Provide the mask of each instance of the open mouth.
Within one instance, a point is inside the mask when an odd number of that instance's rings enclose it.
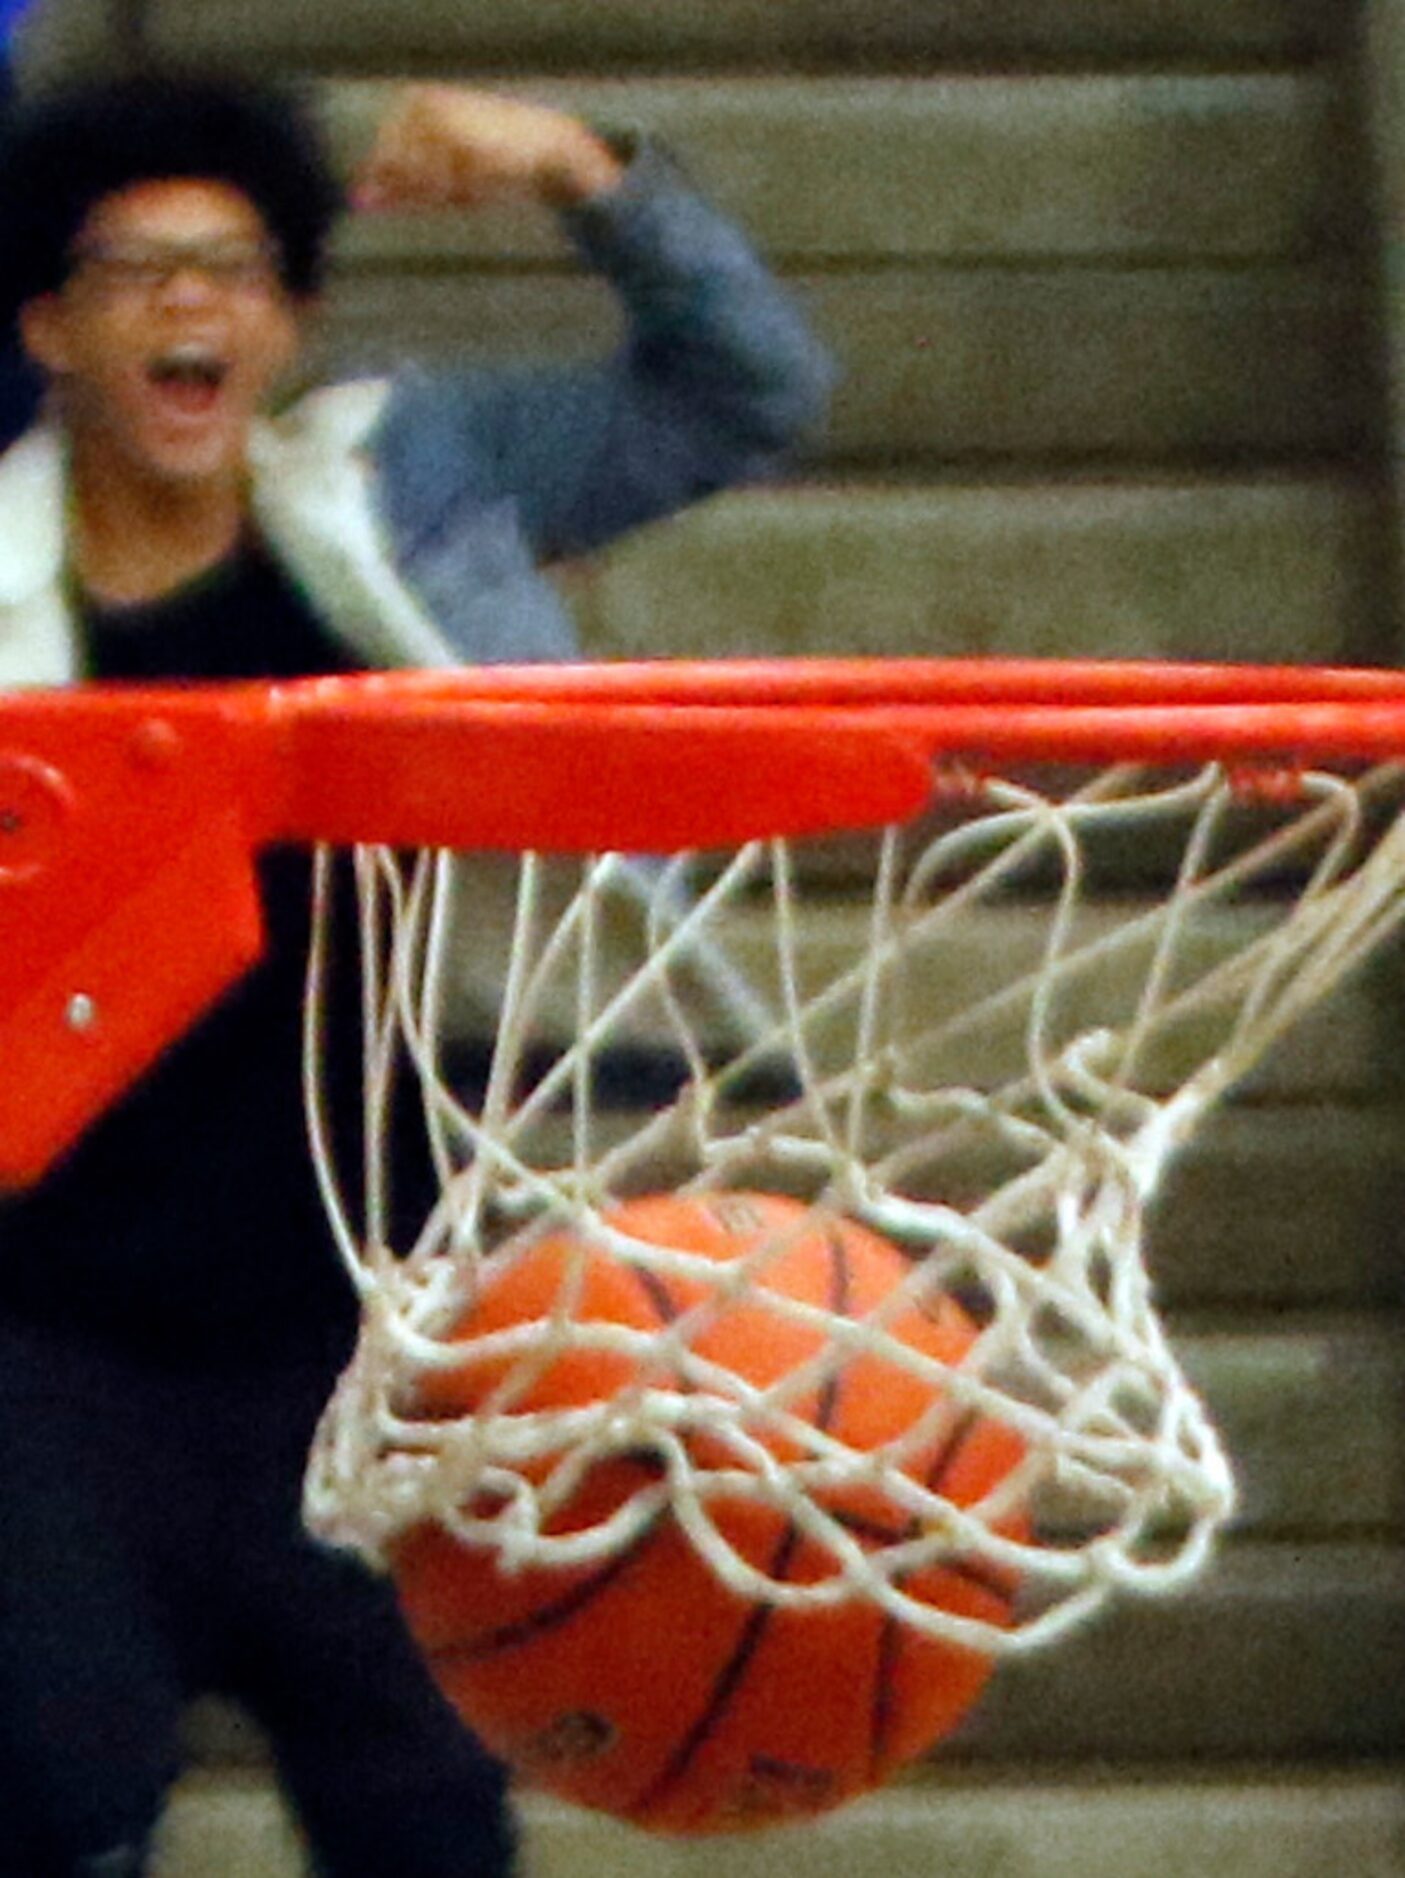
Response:
[[[165,406],[183,415],[202,415],[214,409],[229,375],[229,363],[205,347],[190,345],[173,348],[154,357],[147,367],[147,379]]]

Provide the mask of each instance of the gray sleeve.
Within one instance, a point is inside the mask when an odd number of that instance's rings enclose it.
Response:
[[[613,355],[585,365],[511,367],[458,375],[415,373],[398,382],[374,444],[393,524],[402,529],[471,495],[484,502],[512,499],[539,559],[576,554],[726,486],[766,475],[824,410],[832,378],[831,364],[796,306],[733,224],[697,196],[662,152],[645,145],[616,190],[562,216],[567,232],[585,263],[612,283],[625,309],[627,338]]]

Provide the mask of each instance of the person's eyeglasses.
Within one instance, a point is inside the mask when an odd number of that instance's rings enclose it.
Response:
[[[271,290],[279,279],[279,250],[273,241],[224,240],[177,242],[106,241],[96,239],[75,245],[71,256],[75,270],[106,290],[134,294],[155,294],[184,272],[195,272],[222,292],[265,292]]]

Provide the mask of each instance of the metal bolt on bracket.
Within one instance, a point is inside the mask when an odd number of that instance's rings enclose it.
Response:
[[[65,1013],[65,1018],[69,1028],[77,1032],[85,1032],[94,1028],[98,1021],[99,1013],[97,1003],[89,994],[77,993],[69,998]]]

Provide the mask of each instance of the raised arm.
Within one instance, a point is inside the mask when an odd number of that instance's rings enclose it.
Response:
[[[579,120],[553,110],[457,88],[413,88],[385,123],[354,198],[367,208],[480,204],[507,196],[526,197],[556,211],[579,254],[620,296],[628,326],[623,346],[605,360],[585,365],[505,367],[455,375],[411,374],[397,389],[377,440],[389,497],[422,515],[447,508],[461,496],[514,501],[533,548],[542,559],[577,553],[727,485],[765,475],[797,437],[822,415],[832,377],[830,364],[796,307],[734,225],[700,198],[665,155],[648,143],[629,153],[607,142]]]

